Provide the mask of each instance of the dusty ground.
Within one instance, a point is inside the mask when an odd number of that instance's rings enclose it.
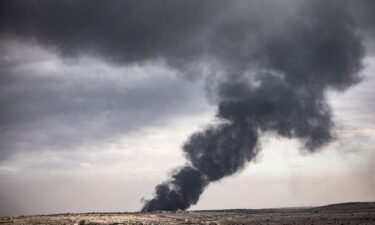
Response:
[[[227,225],[232,224],[266,224],[270,225],[275,224],[315,225],[330,224],[348,224],[352,225],[359,224],[363,225],[368,224],[375,224],[375,202],[370,203],[348,203],[325,206],[321,207],[307,208],[246,210],[242,209],[236,210],[204,211],[172,212],[138,213],[95,213],[73,214],[42,215],[36,216],[22,216],[0,217],[0,224],[26,224],[30,225],[39,224],[75,224],[80,225],[89,224],[94,225],[105,224],[109,225],[120,224],[209,224],[223,224]]]

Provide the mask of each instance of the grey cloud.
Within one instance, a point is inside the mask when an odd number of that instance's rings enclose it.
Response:
[[[0,29],[3,36],[8,37],[36,37],[42,44],[57,48],[65,55],[72,56],[84,52],[97,53],[119,63],[128,62],[137,62],[154,59],[160,57],[167,57],[169,63],[176,64],[189,61],[202,55],[204,48],[201,37],[196,37],[197,33],[204,31],[209,22],[228,4],[223,1],[169,1],[166,5],[165,1],[156,1],[139,3],[139,1],[113,1],[109,4],[101,1],[57,1],[53,2],[37,1],[22,1],[2,2],[1,24]]]
[[[201,97],[202,93],[199,90],[199,83],[182,80],[171,72],[158,66],[140,69],[135,75],[148,77],[140,80],[132,77],[136,71],[130,69],[117,67],[100,68],[106,65],[93,59],[79,62],[72,65],[62,62],[51,53],[41,57],[42,53],[34,52],[36,60],[18,56],[11,51],[22,51],[11,47],[6,54],[9,59],[2,61],[1,74],[0,104],[2,109],[0,118],[1,130],[1,160],[19,151],[57,150],[74,148],[80,145],[91,144],[119,136],[148,127],[162,125],[167,121],[175,118],[198,113],[207,110],[208,106]],[[55,63],[55,68],[51,70],[40,68],[45,61]]]

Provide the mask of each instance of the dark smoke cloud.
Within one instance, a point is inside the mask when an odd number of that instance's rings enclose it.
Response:
[[[361,61],[363,54],[361,41],[350,18],[345,9],[337,3],[332,2],[323,4],[310,3],[307,8],[298,12],[305,14],[300,21],[286,21],[289,26],[272,34],[260,31],[256,35],[255,42],[257,47],[253,53],[240,56],[239,60],[235,60],[234,68],[230,66],[223,69],[229,69],[223,81],[219,81],[216,88],[217,93],[218,109],[217,117],[223,119],[226,123],[192,135],[183,148],[191,165],[202,173],[208,182],[215,181],[237,172],[256,156],[259,150],[256,146],[258,137],[260,131],[272,131],[284,137],[302,139],[305,149],[313,152],[333,139],[332,129],[333,125],[330,109],[325,100],[325,90],[330,87],[341,91],[359,81],[356,75],[362,66]],[[174,208],[166,207],[161,203],[168,202],[169,195],[159,193],[157,188],[156,196],[145,204],[143,211],[185,209],[176,204]],[[170,181],[161,185],[171,188],[170,192],[182,199],[186,197],[182,187],[174,185],[176,177],[182,172],[177,172]],[[265,72],[256,71],[253,79],[254,83],[250,83],[246,75],[249,65],[248,61],[257,63],[256,67],[263,69]],[[246,30],[235,33],[241,42],[235,48],[239,53],[246,42]],[[224,24],[222,35],[230,34]],[[197,190],[204,188],[208,183],[204,182]],[[234,23],[241,24],[242,20]],[[237,67],[238,62],[243,63]],[[197,196],[194,196],[193,204]]]
[[[364,7],[344,1],[305,0],[265,1],[179,1],[114,1],[110,3],[101,1],[2,1],[0,23],[2,39],[14,38],[35,41],[56,50],[67,57],[83,54],[93,54],[108,61],[118,63],[140,63],[156,60],[162,60],[182,74],[190,76],[200,72],[199,65],[204,64],[202,75],[207,79],[208,94],[218,107],[217,116],[220,122],[192,135],[182,147],[188,161],[187,165],[175,171],[169,180],[157,186],[154,198],[145,202],[142,211],[187,209],[191,204],[195,204],[209,183],[235,173],[256,157],[259,150],[258,137],[263,132],[273,132],[288,138],[299,138],[307,151],[314,152],[334,138],[331,111],[326,101],[326,91],[330,89],[342,91],[359,82],[358,73],[362,67],[364,53],[362,37],[368,27],[368,17],[360,17],[358,13]],[[365,1],[360,4],[369,5],[371,1]]]

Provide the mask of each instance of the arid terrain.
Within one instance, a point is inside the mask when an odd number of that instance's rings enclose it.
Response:
[[[198,211],[161,212],[145,213],[87,213],[77,214],[73,213],[65,214],[23,216],[16,216],[0,217],[0,224],[15,224],[19,225],[24,224],[32,225],[37,224],[55,224],[100,225],[105,224],[109,225],[132,224],[210,224],[233,224],[284,224],[308,225],[337,224],[348,224],[352,225],[359,224],[363,225],[370,224],[375,224],[375,202],[368,202],[366,203],[346,203],[330,205],[318,207],[292,208],[268,209],[259,209],[255,210],[249,209],[245,209]]]

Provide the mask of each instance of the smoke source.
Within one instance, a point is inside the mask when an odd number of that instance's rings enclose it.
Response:
[[[187,209],[198,201],[200,196],[209,184],[239,171],[259,153],[258,136],[265,132],[275,133],[283,137],[299,139],[306,151],[315,152],[334,138],[331,110],[326,100],[326,90],[343,91],[361,80],[358,74],[362,67],[362,60],[364,56],[363,35],[374,33],[370,21],[375,10],[371,0],[355,1],[331,0],[260,0],[248,1],[206,0],[142,1],[134,0],[106,2],[102,1],[30,0],[15,0],[0,2],[0,40],[13,39],[37,43],[59,52],[64,57],[75,57],[81,54],[91,54],[116,64],[155,62],[161,61],[188,79],[203,77],[206,81],[208,99],[217,105],[217,123],[209,125],[204,129],[191,135],[182,148],[187,160],[186,165],[175,170],[170,179],[156,186],[154,198],[144,201],[143,211]]]

